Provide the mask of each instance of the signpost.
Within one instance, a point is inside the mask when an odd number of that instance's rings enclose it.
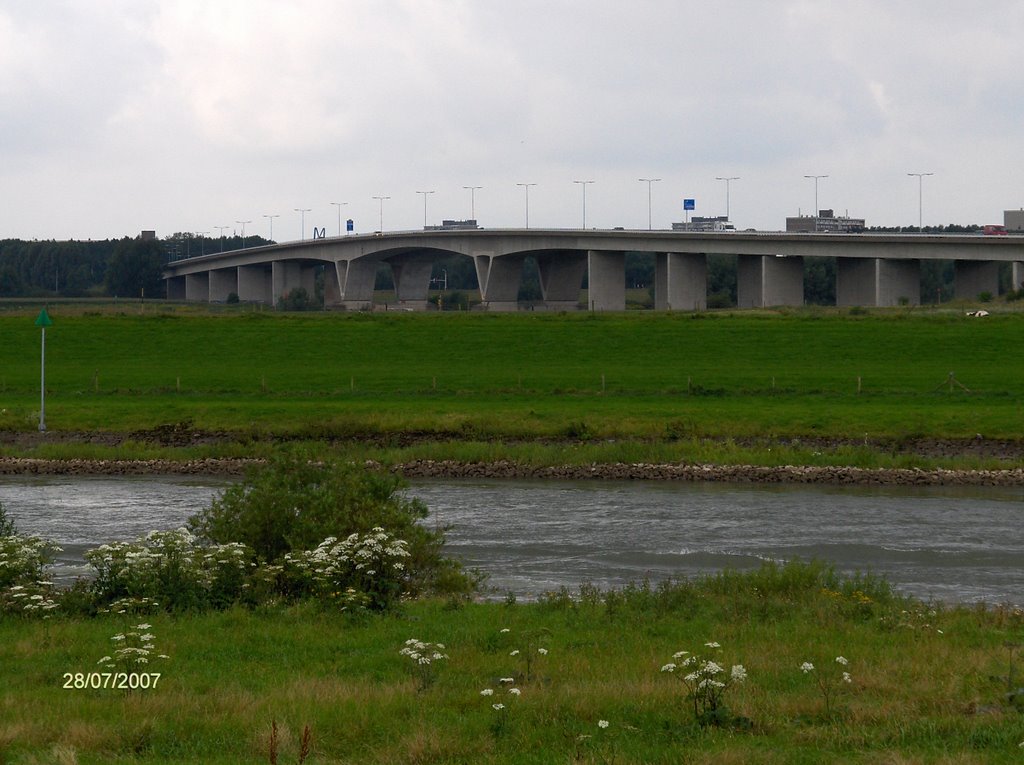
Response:
[[[39,427],[40,432],[46,432],[45,417],[45,332],[47,327],[52,325],[52,321],[49,317],[45,308],[43,308],[35,322],[35,326],[40,327],[41,331],[41,403]]]
[[[685,219],[687,231],[689,228],[689,211],[695,210],[695,199],[683,199],[683,206],[685,213]]]

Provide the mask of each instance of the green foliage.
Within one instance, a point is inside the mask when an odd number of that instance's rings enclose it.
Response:
[[[124,238],[117,243],[108,262],[104,282],[108,295],[136,298],[143,294],[152,297],[162,297],[165,293],[162,272],[165,257],[162,244],[156,240],[149,240]]]
[[[406,584],[412,592],[439,589],[467,592],[475,587],[473,579],[462,571],[456,562],[442,557],[443,529],[428,529],[420,523],[429,513],[422,500],[406,498],[400,491],[404,483],[393,475],[345,462],[314,461],[305,453],[275,455],[266,465],[251,469],[244,481],[230,487],[206,509],[188,519],[188,526],[202,537],[213,542],[239,541],[251,547],[262,562],[278,562],[288,553],[314,549],[327,538],[345,539],[352,534],[368,534],[379,527],[408,544]]]
[[[17,532],[13,519],[8,516],[2,502],[0,502],[0,538],[15,536]]]
[[[310,297],[307,291],[304,287],[297,287],[292,289],[278,299],[277,309],[284,311],[305,311],[314,310],[319,307],[316,304],[314,299]]]
[[[226,304],[237,304],[241,301],[237,292],[230,292],[226,299]]]

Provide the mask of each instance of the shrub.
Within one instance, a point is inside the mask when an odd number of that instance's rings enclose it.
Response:
[[[241,542],[252,548],[260,561],[279,563],[286,554],[316,549],[326,538],[346,539],[353,534],[367,535],[379,527],[408,545],[406,584],[412,594],[424,590],[469,593],[478,582],[457,563],[442,556],[444,529],[428,529],[419,523],[429,515],[424,502],[403,496],[399,491],[404,485],[399,477],[344,462],[315,462],[302,453],[273,457],[268,464],[251,469],[243,482],[230,487],[206,509],[188,519],[188,527],[200,536],[214,543]]]
[[[227,295],[226,302],[228,304],[237,304],[240,302],[240,298],[237,292],[231,292]]]

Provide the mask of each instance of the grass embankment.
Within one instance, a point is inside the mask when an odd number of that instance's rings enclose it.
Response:
[[[1007,688],[1021,686],[1020,670],[1005,644],[1022,642],[1022,612],[1004,608],[939,610],[891,596],[882,582],[832,582],[820,565],[793,565],[650,589],[639,587],[604,595],[586,589],[576,600],[557,594],[535,604],[413,602],[394,615],[353,618],[306,606],[197,615],[26,621],[8,618],[0,623],[0,762],[267,763],[270,729],[275,719],[280,729],[280,763],[295,762],[301,731],[308,724],[314,745],[308,763],[821,763],[1020,763],[1024,718],[1006,699]],[[64,690],[64,672],[96,672],[114,634],[144,619],[159,651],[170,656],[150,668],[163,674],[155,691]],[[748,680],[724,692],[734,722],[723,727],[699,727],[678,677],[659,671],[680,649],[713,656],[726,666],[744,664]],[[449,659],[433,663],[433,683],[421,690],[410,661],[397,653],[408,638],[443,643]],[[814,676],[800,671],[806,661],[831,678],[829,713]],[[522,695],[510,695],[500,679],[511,677]]]
[[[860,466],[995,467],[1020,464],[992,454],[904,454],[901,445],[921,439],[1018,439],[1024,422],[1024,355],[1015,351],[1024,328],[1024,314],[1005,313],[974,320],[961,312],[883,311],[859,317],[821,308],[777,313],[489,315],[198,313],[146,306],[147,314],[50,310],[55,322],[47,334],[47,438],[2,452],[32,456],[118,456],[115,447],[60,444],[60,432],[93,431],[119,436],[186,421],[196,430],[226,434],[213,445],[169,449],[129,442],[121,453],[154,456],[261,455],[277,440],[324,440],[388,463],[416,458],[479,460],[506,458],[537,464],[601,461],[843,464]],[[0,314],[0,430],[31,432],[38,424],[39,333],[29,314]]]

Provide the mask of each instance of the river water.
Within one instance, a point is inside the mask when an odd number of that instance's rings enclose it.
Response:
[[[430,523],[447,524],[449,553],[489,574],[489,584],[498,593],[512,592],[525,598],[563,586],[574,588],[585,580],[601,586],[619,586],[649,575],[653,580],[759,566],[761,561],[816,558],[832,562],[841,572],[868,571],[882,575],[905,593],[948,602],[1024,603],[1024,489],[783,486],[648,482],[612,482],[480,481],[416,481],[408,493],[424,500],[431,509]],[[21,532],[50,538],[63,546],[56,573],[61,579],[87,572],[81,557],[83,551],[108,541],[134,539],[151,530],[175,528],[224,489],[228,482],[212,478],[142,477],[0,477],[0,499]]]

